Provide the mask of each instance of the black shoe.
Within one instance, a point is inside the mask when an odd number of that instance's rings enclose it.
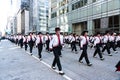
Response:
[[[57,68],[53,66],[51,68],[55,70]]]
[[[62,75],[66,74],[62,71],[59,71],[60,76],[61,75]]]
[[[92,66],[92,64],[90,63],[86,64],[89,66]]]

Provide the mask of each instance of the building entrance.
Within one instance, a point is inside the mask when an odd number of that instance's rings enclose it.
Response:
[[[77,34],[80,35],[83,30],[87,30],[87,21],[83,22],[77,23],[72,24],[72,32]]]

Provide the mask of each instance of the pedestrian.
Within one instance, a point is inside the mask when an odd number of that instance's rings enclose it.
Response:
[[[30,32],[28,38],[28,43],[30,48],[30,52],[32,56],[32,52],[35,40],[35,37],[34,37],[32,32]]]
[[[115,46],[120,48],[120,34],[119,32],[116,38],[116,43],[118,44]]]
[[[23,39],[23,42],[25,47],[25,51],[27,51],[28,44],[27,35],[25,35]]]
[[[47,32],[45,37],[46,45],[46,51],[49,52],[49,45],[51,38],[48,32]]]
[[[107,51],[109,56],[113,56],[112,55],[110,51],[110,35],[109,31],[106,31],[104,36],[103,39],[104,46],[102,50],[102,54],[106,49]]]
[[[114,53],[118,53],[116,50],[115,44],[116,42],[115,43],[116,37],[116,35],[115,37],[116,33],[112,32],[110,36],[110,48],[112,48],[114,52]]]
[[[60,35],[60,29],[61,28],[57,27],[55,29],[56,34],[54,35],[53,36],[51,41],[50,42],[50,46],[49,44],[50,50],[53,50],[54,55],[54,59],[52,65],[52,69],[56,69],[55,66],[57,64],[59,70],[59,74],[62,75],[64,75],[64,71],[63,73],[62,68],[60,61],[60,58],[61,50],[63,43],[63,37],[64,36]]]
[[[81,40],[80,47],[82,51],[82,53],[79,59],[79,62],[82,63],[83,63],[82,59],[85,58],[86,61],[88,66],[91,66],[92,65],[89,60],[88,57],[87,52],[87,48],[89,40],[89,37],[86,35],[88,35],[88,31],[83,31],[80,37]]]
[[[78,53],[77,50],[76,45],[77,41],[76,34],[74,33],[71,39],[71,40],[72,49],[71,47],[72,51],[71,49],[72,53],[74,49],[76,54]]]
[[[38,49],[38,55],[40,60],[42,60],[42,55],[41,54],[43,47],[44,40],[42,39],[44,38],[41,32],[39,32],[37,37],[36,40],[36,46]]]
[[[19,36],[19,44],[22,49],[23,47],[23,35],[21,33]]]
[[[97,53],[98,53],[98,54],[100,58],[100,60],[104,60],[103,55],[102,57],[102,53],[100,49],[102,41],[100,34],[100,32],[97,32],[95,37],[94,38],[94,42],[93,42],[95,47],[95,51],[93,55],[93,57],[95,57]]]

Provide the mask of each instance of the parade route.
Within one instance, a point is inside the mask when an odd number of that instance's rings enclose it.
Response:
[[[54,70],[51,69],[51,65],[54,57],[52,52],[49,53],[45,51],[45,47],[43,50],[42,55],[42,61],[41,61],[38,59],[37,48],[34,48],[32,57],[29,53],[29,48],[26,52],[23,47],[22,49],[18,46],[14,44],[7,40],[2,40],[0,43],[0,80],[120,80],[120,74],[119,72],[115,72],[115,67],[116,63],[120,60],[120,49],[117,49],[118,53],[116,55],[111,49],[111,52],[113,56],[107,56],[109,55],[105,52],[103,56],[104,56],[105,60],[103,61],[100,60],[98,56],[95,58],[91,57],[93,56],[94,49],[88,49],[88,53],[90,61],[90,62],[94,65],[90,67],[86,65],[85,61],[83,59],[83,63],[79,63],[78,60],[81,53],[79,49],[80,48],[77,48],[79,53],[77,54],[76,54],[70,51],[72,50],[68,48],[66,44],[64,48],[63,47],[62,53],[61,62],[63,70],[65,73],[66,74],[62,76],[58,74],[58,69]]]

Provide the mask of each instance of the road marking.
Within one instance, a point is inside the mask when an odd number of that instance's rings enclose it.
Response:
[[[40,61],[39,58],[33,55],[31,55],[31,53],[27,51],[25,51],[26,53],[30,55],[35,59],[39,61],[45,65],[53,71],[57,73],[59,73],[59,71],[57,70],[53,70],[50,65],[43,61],[44,60]],[[64,74],[65,75],[62,75],[65,79],[70,80],[74,80],[68,76]],[[18,45],[17,48],[19,48]],[[23,48],[22,50],[24,50]]]
[[[26,53],[30,55],[35,59],[39,61],[45,65],[49,68],[58,73],[60,72],[57,70],[53,70],[50,65],[43,61],[44,60],[40,61],[39,58],[33,55],[31,55],[31,52],[30,54],[27,50]],[[66,75],[63,75],[64,78],[68,80],[74,80],[72,79]]]

